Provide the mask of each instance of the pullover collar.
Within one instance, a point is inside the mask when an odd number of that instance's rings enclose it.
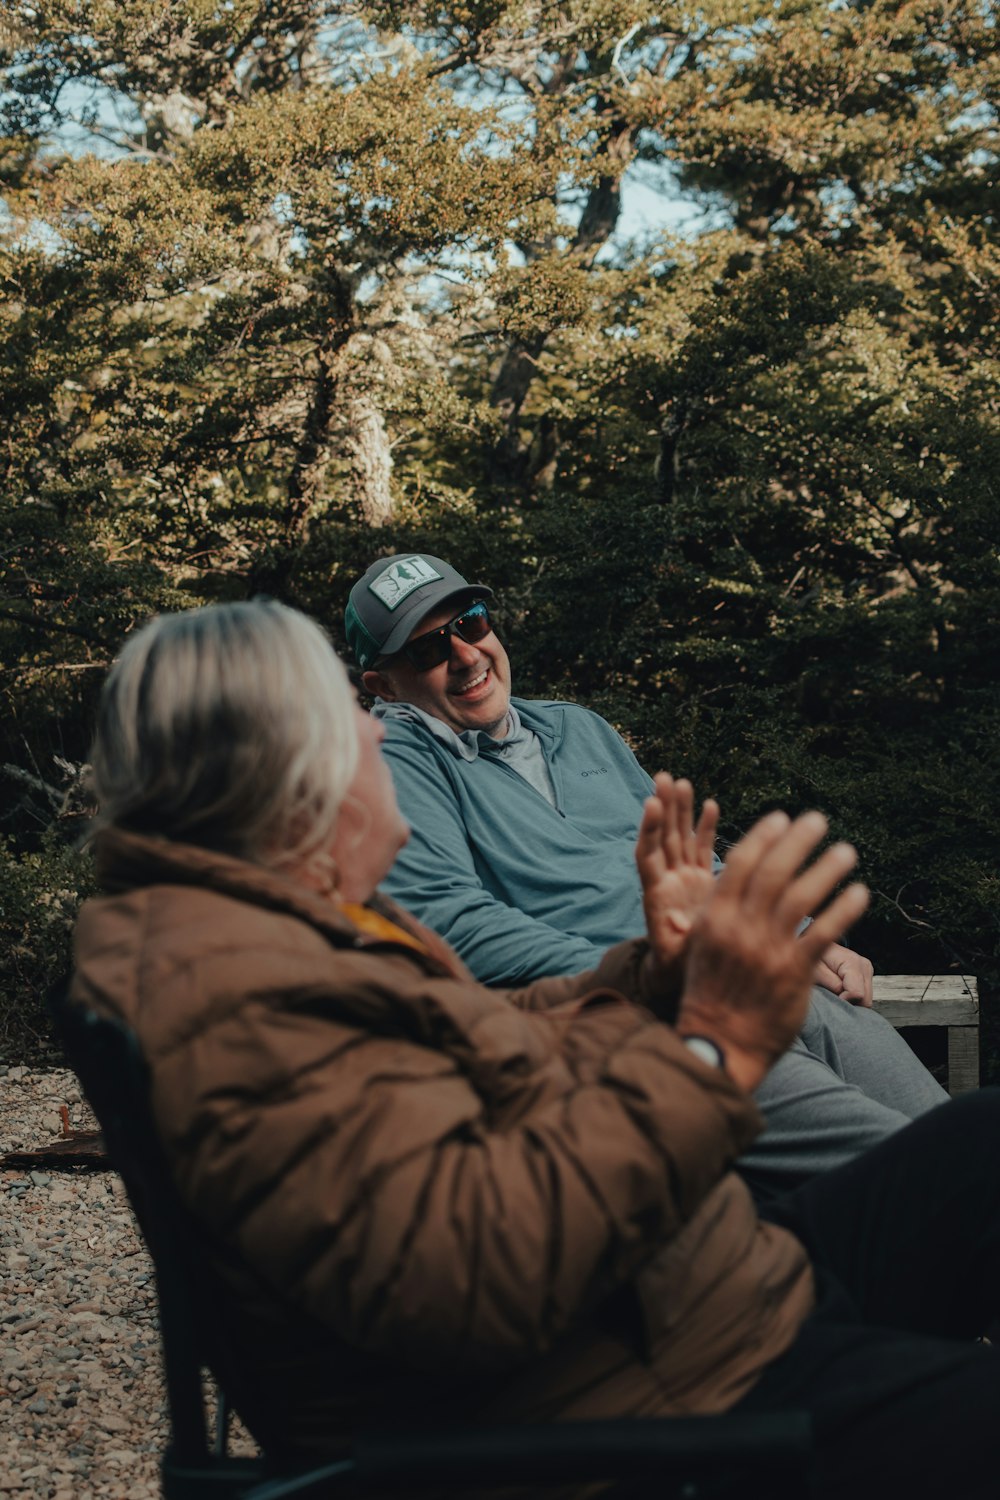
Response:
[[[517,710],[511,702],[508,712],[506,735],[500,740],[482,731],[471,729],[458,733],[445,723],[412,704],[376,699],[372,712],[375,718],[419,723],[456,757],[471,762],[478,758],[481,750],[495,751],[532,740],[532,732],[524,726]]]

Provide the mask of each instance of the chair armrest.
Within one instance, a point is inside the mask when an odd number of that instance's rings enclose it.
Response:
[[[546,1480],[572,1482],[631,1477],[655,1470],[665,1473],[674,1466],[701,1473],[730,1466],[776,1468],[782,1461],[793,1467],[806,1461],[811,1450],[811,1421],[805,1413],[619,1420],[428,1433],[374,1435],[358,1439],[354,1447],[358,1478],[377,1486],[406,1481],[407,1486],[468,1482],[478,1486]]]
[[[353,1459],[301,1474],[258,1483],[245,1492],[244,1500],[316,1500],[334,1494],[345,1479],[362,1490],[439,1491],[450,1486],[471,1485],[478,1489],[514,1484],[578,1483],[649,1476],[706,1477],[733,1469],[749,1480],[754,1474],[805,1474],[811,1453],[812,1422],[806,1413],[790,1411],[776,1414],[713,1416],[649,1420],[638,1419],[413,1433],[370,1434],[355,1441]]]

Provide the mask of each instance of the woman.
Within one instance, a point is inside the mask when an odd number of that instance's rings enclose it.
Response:
[[[897,1438],[857,1476],[841,1441],[880,1399],[909,1418],[892,1358],[864,1401],[846,1398],[887,1344],[869,1329],[900,1279],[870,1268],[899,1249],[883,1224],[876,1254],[868,1233],[905,1152],[811,1196],[799,1193],[785,1214],[821,1266],[819,1303],[813,1265],[796,1233],[758,1220],[747,1190],[728,1168],[762,1126],[749,1093],[799,1029],[817,956],[865,906],[862,887],[842,891],[797,940],[800,918],[822,905],[855,861],[843,844],[801,869],[826,829],[820,816],[766,818],[735,848],[717,882],[708,875],[716,812],[710,803],[692,832],[690,787],[659,777],[636,846],[649,938],[612,949],[595,972],[500,994],[477,985],[442,943],[375,894],[407,834],[378,745],[381,727],[355,705],[344,671],[318,626],[278,604],[256,601],[156,619],[130,640],[106,682],[92,762],[101,811],[95,842],[106,894],[84,907],[77,933],[76,999],[126,1018],[151,1064],[155,1114],[181,1193],[206,1231],[206,1266],[242,1379],[245,1415],[263,1442],[305,1455],[334,1451],[355,1428],[381,1420],[557,1419],[718,1411],[750,1404],[811,1404],[820,1428],[823,1491],[832,1495],[848,1475],[860,1494],[879,1494],[887,1472],[900,1473]],[[908,1338],[906,1366],[965,1383],[972,1346]],[[942,1332],[976,1332],[985,1291],[958,1308],[934,1309]],[[962,1232],[994,1235],[1000,1209],[986,1222],[963,1218]],[[932,1466],[925,1454],[914,1466],[910,1494],[920,1494]],[[913,1193],[896,1215],[900,1235],[914,1233]],[[925,1280],[908,1299],[927,1303]]]

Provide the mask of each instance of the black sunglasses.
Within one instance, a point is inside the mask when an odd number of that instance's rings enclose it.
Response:
[[[402,646],[397,654],[403,656],[420,672],[426,672],[447,660],[451,653],[451,639],[454,635],[467,644],[476,644],[485,638],[493,629],[488,607],[480,600],[446,624],[417,637]]]

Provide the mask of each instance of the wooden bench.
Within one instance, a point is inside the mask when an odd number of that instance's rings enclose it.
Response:
[[[944,1026],[947,1030],[948,1060],[948,1090],[953,1096],[979,1087],[979,997],[976,977],[961,975],[876,975],[874,982],[874,1008],[896,1028],[915,1026]]]

